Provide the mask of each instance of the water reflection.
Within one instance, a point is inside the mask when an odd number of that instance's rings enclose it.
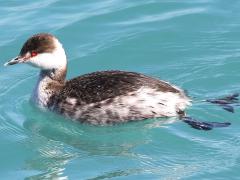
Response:
[[[151,120],[112,126],[93,126],[71,121],[49,112],[41,112],[37,109],[27,104],[28,108],[22,113],[26,113],[26,117],[32,117],[26,119],[23,124],[23,127],[28,130],[30,135],[29,140],[29,145],[31,148],[36,150],[36,156],[32,159],[26,160],[27,169],[34,169],[44,173],[33,176],[29,179],[48,178],[67,178],[64,174],[64,170],[69,162],[77,158],[80,160],[89,156],[109,156],[134,157],[135,156],[133,149],[141,145],[148,144],[152,140],[150,130],[163,125],[163,123],[170,123],[172,120],[167,121]],[[106,176],[113,176],[115,173],[114,173]],[[116,173],[117,177],[122,173]],[[133,172],[140,171],[138,170],[133,170]]]

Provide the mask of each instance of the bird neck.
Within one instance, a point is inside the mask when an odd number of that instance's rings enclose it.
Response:
[[[53,103],[53,99],[52,97],[58,93],[63,87],[65,83],[66,73],[66,68],[61,68],[61,69],[41,70],[39,76],[39,78],[33,92],[32,97],[32,101],[39,106],[43,108],[45,108],[51,106]]]

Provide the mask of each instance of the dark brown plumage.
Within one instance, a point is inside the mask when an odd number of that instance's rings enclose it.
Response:
[[[21,56],[25,55],[27,52],[31,52],[33,51],[39,53],[50,53],[54,51],[55,47],[54,42],[51,40],[55,37],[53,35],[45,33],[41,33],[33,36],[26,41],[21,50],[20,53]]]
[[[136,91],[142,87],[150,87],[157,90],[156,91],[166,92],[181,93],[178,89],[163,81],[158,80],[138,73],[133,72],[119,71],[102,71],[83,75],[67,81],[57,96],[56,94],[57,99],[64,99],[68,97],[77,99],[79,104],[86,104],[99,102],[104,100],[113,98],[119,96],[124,95],[127,93]]]

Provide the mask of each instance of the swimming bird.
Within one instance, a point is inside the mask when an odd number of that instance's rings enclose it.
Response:
[[[23,63],[39,68],[40,70],[39,78],[33,91],[31,99],[35,104],[44,109],[48,109],[64,116],[81,122],[93,124],[110,124],[122,122],[141,120],[151,118],[168,117],[172,117],[176,116],[185,117],[185,110],[187,106],[191,105],[191,101],[184,91],[176,86],[164,81],[147,76],[136,72],[116,71],[104,71],[89,73],[66,81],[67,65],[67,59],[64,48],[58,39],[53,35],[46,33],[41,33],[32,36],[24,43],[18,56],[4,64],[5,66]]]

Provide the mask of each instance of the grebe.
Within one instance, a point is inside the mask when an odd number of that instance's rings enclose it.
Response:
[[[32,36],[25,42],[18,56],[4,64],[11,65],[21,63],[29,64],[40,69],[40,75],[31,97],[32,101],[40,107],[59,113],[69,118],[83,122],[94,124],[105,124],[147,119],[149,118],[168,117],[181,116],[185,122],[189,121],[194,122],[195,120],[186,117],[184,112],[187,106],[191,104],[190,98],[179,88],[167,82],[150,77],[139,73],[120,71],[104,71],[87,74],[66,81],[67,61],[66,55],[63,47],[59,40],[53,35],[46,33],[41,33]]]

